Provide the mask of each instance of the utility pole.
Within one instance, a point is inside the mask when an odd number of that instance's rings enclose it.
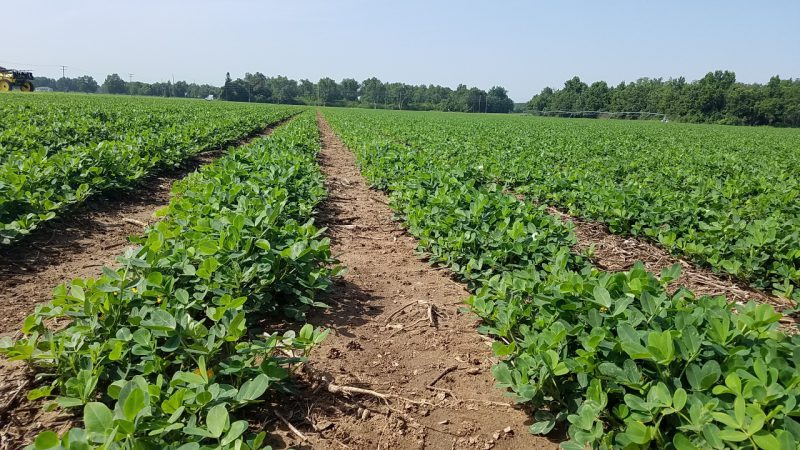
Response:
[[[62,75],[62,79],[64,83],[63,87],[65,92],[67,92],[69,91],[68,87],[68,83],[66,82],[65,71],[67,67],[68,66],[62,65],[61,64]]]
[[[132,83],[132,78],[134,74],[130,73],[129,74],[129,83]]]

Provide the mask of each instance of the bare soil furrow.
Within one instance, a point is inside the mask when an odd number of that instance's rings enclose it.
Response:
[[[464,286],[448,277],[450,272],[432,269],[416,251],[416,240],[401,232],[383,193],[371,190],[357,169],[355,158],[320,115],[319,124],[322,135],[321,165],[330,195],[321,208],[320,224],[329,227],[334,252],[349,272],[336,283],[327,301],[331,308],[311,316],[310,322],[333,329],[323,344],[313,352],[305,373],[309,383],[300,400],[282,407],[281,412],[308,440],[305,444],[281,422],[276,421],[280,447],[380,449],[485,449],[556,448],[557,443],[530,434],[526,429],[531,423],[527,412],[513,407],[512,402],[495,387],[490,368],[495,363],[488,340],[476,332],[477,319],[463,309],[463,300],[469,295]],[[340,386],[371,390],[380,395],[354,392]]]

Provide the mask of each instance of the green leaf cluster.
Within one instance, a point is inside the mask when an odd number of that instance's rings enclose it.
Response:
[[[614,233],[644,237],[674,252],[796,302],[800,302],[800,175],[800,131],[788,129],[695,125],[646,121],[572,120],[517,116],[485,116],[379,111],[349,111],[349,118],[369,128],[379,137],[419,154],[419,159],[443,161],[456,170],[469,170],[476,181],[497,183],[535,202],[556,206],[576,216],[602,222]],[[362,162],[369,169],[375,161],[371,155]],[[381,188],[387,188],[384,181],[376,181]]]
[[[268,391],[286,392],[290,372],[327,333],[306,324],[297,332],[263,334],[251,325],[261,317],[282,314],[301,321],[309,308],[323,306],[315,297],[330,286],[331,278],[340,271],[331,255],[329,241],[313,223],[314,208],[326,195],[315,158],[320,146],[314,116],[308,111],[267,137],[238,148],[175,185],[170,205],[161,213],[165,217],[135,241],[140,245],[119,257],[119,269],[105,268],[98,279],[77,279],[56,289],[53,300],[25,319],[22,339],[2,342],[0,351],[12,360],[24,360],[40,373],[52,374],[52,382],[30,391],[29,398],[53,397],[52,407],[83,407],[84,429],[72,429],[62,437],[43,432],[31,446],[36,449],[212,448],[231,449],[263,448],[264,434],[250,436],[246,420],[236,420],[236,411],[262,400]]]
[[[220,147],[299,111],[295,107],[254,106],[237,104],[104,96],[47,95],[43,96],[7,96],[0,107],[0,191],[0,245],[16,241],[33,231],[40,223],[52,219],[67,209],[98,193],[131,188],[146,175],[156,170],[176,166],[189,157],[204,150]]]
[[[646,271],[640,262],[626,272],[608,273],[593,267],[588,260],[570,250],[576,240],[570,226],[505,190],[490,170],[475,164],[477,160],[443,151],[440,146],[455,139],[442,132],[420,135],[400,143],[391,135],[394,125],[403,130],[413,116],[334,110],[325,111],[337,132],[357,154],[363,171],[374,185],[390,192],[393,207],[432,261],[453,269],[474,291],[468,305],[483,321],[480,331],[494,337],[493,351],[502,361],[492,369],[500,387],[535,411],[532,433],[550,433],[559,423],[567,427],[570,440],[562,444],[565,449],[610,448],[722,449],[727,448],[796,449],[800,443],[800,387],[800,338],[776,330],[781,316],[766,304],[735,305],[722,297],[698,297],[684,288],[672,293],[666,286],[680,275],[680,266],[667,269],[657,276]]]

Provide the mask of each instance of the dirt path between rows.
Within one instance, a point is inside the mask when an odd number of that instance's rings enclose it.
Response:
[[[311,317],[311,323],[333,329],[324,343],[313,351],[307,372],[317,382],[306,390],[304,399],[281,412],[308,439],[307,448],[394,449],[513,449],[557,448],[557,443],[530,434],[527,429],[531,422],[526,412],[510,406],[512,402],[495,385],[490,369],[494,362],[489,341],[476,332],[476,317],[461,310],[468,294],[463,285],[449,278],[449,272],[432,268],[415,252],[416,242],[395,222],[385,194],[370,189],[357,168],[354,154],[335,135],[321,115],[318,119],[322,137],[321,164],[330,198],[322,205],[319,223],[329,228],[333,251],[349,272],[335,284],[327,302],[332,308]],[[370,394],[331,393],[321,387],[326,382],[389,394],[388,404]],[[303,442],[278,421],[279,446],[302,447]]]
[[[223,154],[224,148],[201,152],[187,160],[180,168],[150,176],[131,192],[113,197],[100,197],[90,200],[76,210],[44,225],[32,235],[23,241],[0,249],[0,336],[16,334],[21,327],[23,320],[39,304],[49,301],[56,286],[76,278],[96,277],[100,274],[103,266],[113,266],[117,257],[130,245],[129,236],[141,234],[145,225],[155,222],[154,213],[169,203],[172,184],[202,166],[210,163]],[[0,356],[0,450],[21,448],[31,442],[39,432],[48,429],[64,431],[72,424],[72,417],[63,411],[46,412],[42,411],[43,401],[27,402],[26,396],[32,376],[21,362],[11,362]],[[243,145],[268,134],[291,118],[286,118],[231,145]]]

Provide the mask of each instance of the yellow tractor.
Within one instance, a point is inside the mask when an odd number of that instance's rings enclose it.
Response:
[[[0,92],[7,92],[12,90],[15,86],[19,87],[19,90],[25,92],[30,92],[34,90],[33,80],[34,78],[32,72],[7,69],[3,67],[0,67]]]

